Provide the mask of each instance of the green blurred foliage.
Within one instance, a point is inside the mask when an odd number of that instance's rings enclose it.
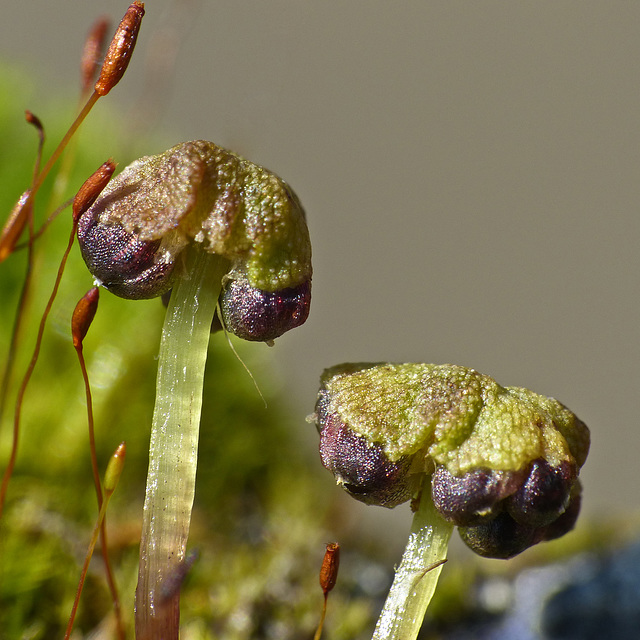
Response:
[[[265,345],[234,343],[266,397],[267,407],[221,333],[212,338],[205,384],[196,501],[189,546],[200,554],[182,590],[182,638],[311,638],[323,604],[317,575],[329,535],[327,524],[336,517],[322,488],[328,486],[317,459],[309,460],[299,454],[295,430],[305,428],[304,416],[291,415]],[[93,284],[75,245],[44,335],[40,358],[26,394],[22,415],[18,458],[0,527],[0,638],[40,638],[63,637],[97,509],[89,457],[85,393],[69,330],[71,313],[77,301]],[[98,460],[102,469],[121,440],[127,443],[126,467],[107,514],[110,549],[129,635],[133,638],[133,602],[156,369],[156,356],[164,310],[159,300],[133,302],[120,300],[102,290],[98,313],[83,344],[93,392]],[[0,70],[0,135],[4,143],[0,163],[0,210],[4,219],[32,176],[37,141],[35,131],[24,122],[23,111],[29,104],[30,90],[23,71]],[[35,278],[22,330],[7,403],[0,427],[0,458],[3,471],[9,455],[16,390],[33,351],[37,326],[70,232],[70,210],[64,210],[36,245]],[[129,160],[117,132],[117,117],[100,104],[75,142],[67,199],[105,159],[104,149],[124,166]],[[81,602],[74,637],[114,637],[112,608],[99,552],[94,557]],[[349,581],[333,594],[326,626],[331,638],[355,638],[371,628],[375,614],[368,599]],[[26,260],[26,251],[21,250],[0,266],[0,358],[5,362]],[[48,156],[73,117],[74,98],[47,105],[47,113],[37,113],[46,127]],[[60,203],[51,201],[52,177],[36,197],[36,225]]]

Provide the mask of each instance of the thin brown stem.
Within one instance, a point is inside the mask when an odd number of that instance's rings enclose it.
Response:
[[[76,617],[80,599],[86,578],[90,561],[93,553],[98,536],[104,522],[104,518],[108,501],[104,501],[100,510],[85,559],[81,573],[67,627],[64,638],[66,640],[70,638],[71,633]]]
[[[95,484],[98,508],[102,506],[103,499],[96,450],[92,397],[89,380],[84,357],[82,345],[75,348],[78,356],[79,362],[83,377],[85,389],[85,394],[87,406],[87,412],[89,439],[90,454],[92,470]]]
[[[0,390],[0,425],[1,425],[4,414],[9,389],[15,363],[15,358],[23,321],[26,311],[29,295],[31,283],[33,266],[33,242],[34,238],[33,227],[33,217],[30,212],[27,216],[29,231],[29,240],[26,245],[28,250],[27,255],[25,272],[15,316],[12,331],[8,354],[5,362]]]
[[[22,322],[26,314],[26,307],[30,290],[33,266],[33,247],[36,236],[34,232],[33,205],[26,206],[29,199],[29,192],[25,192],[16,205],[17,212],[24,208],[29,232],[26,245],[28,249],[25,273],[12,330],[10,346],[5,364],[0,391],[0,425],[4,415],[4,411],[12,374]],[[45,137],[44,128],[39,118],[28,110],[25,114],[27,122],[35,127],[38,135],[38,144],[34,166],[31,192],[37,179],[42,158]]]
[[[89,565],[97,540],[99,531],[101,530],[104,520],[108,503],[117,485],[124,463],[126,451],[125,443],[123,441],[119,446],[111,458],[105,474],[105,493],[103,502],[96,522],[94,528],[81,573],[81,574],[64,639],[68,640],[70,636],[76,616],[80,598],[88,570]]]
[[[321,617],[318,626],[314,635],[314,640],[320,640],[321,638],[327,609],[327,605],[328,593],[324,595],[323,607]]]
[[[0,518],[2,514],[10,480],[16,463],[19,440],[21,415],[24,397],[34,369],[38,359],[47,320],[57,293],[70,251],[74,241],[77,224],[74,221],[68,244],[61,260],[52,292],[43,313],[40,323],[33,354],[17,394],[14,418],[12,446],[9,460],[0,485]]]
[[[47,229],[63,211],[71,205],[74,198],[70,198],[55,209],[33,234],[33,244],[45,233]],[[30,240],[16,244],[13,251],[23,250],[29,245]]]
[[[69,141],[97,101],[101,95],[94,91],[57,147],[35,180],[31,189],[23,205],[16,215],[11,217],[4,229],[0,238],[0,262],[4,261],[13,251],[26,223],[29,211],[32,207],[34,198],[53,166],[59,158]]]
[[[76,349],[84,382],[87,407],[87,414],[89,437],[90,457],[99,511],[102,507],[103,497],[96,451],[92,396],[88,374],[84,357],[82,343]],[[104,561],[106,578],[113,603],[119,640],[124,640],[125,634],[122,618],[119,595],[110,559],[107,539],[106,524],[106,518],[103,518],[100,528],[101,553]]]
[[[33,193],[38,190],[54,165],[79,127],[85,119],[97,101],[101,97],[98,93],[94,91],[85,104],[65,135],[49,159],[40,173],[31,192]]]

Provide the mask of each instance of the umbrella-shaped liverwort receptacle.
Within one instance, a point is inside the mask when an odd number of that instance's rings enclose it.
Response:
[[[473,550],[484,557],[509,558],[539,542],[560,537],[572,529],[579,513],[581,492],[578,476],[589,451],[590,438],[587,426],[560,402],[522,388],[501,386],[490,377],[457,365],[359,363],[338,365],[323,372],[314,418],[320,437],[320,454],[323,465],[333,473],[338,483],[355,498],[369,504],[391,507],[421,495],[421,511],[429,510],[445,531],[457,525],[462,539]],[[375,637],[413,637],[394,634],[393,625],[383,628],[384,611]]]
[[[271,172],[207,141],[193,141],[178,145],[159,155],[140,158],[124,169],[105,189],[90,210],[81,217],[78,227],[78,238],[84,260],[97,281],[108,290],[122,298],[137,299],[157,297],[171,289],[184,247],[195,241],[203,250],[227,260],[228,266],[220,299],[222,322],[229,331],[247,340],[269,341],[304,323],[308,315],[311,291],[311,249],[304,211],[296,195],[286,183]]]
[[[136,604],[136,633],[141,637],[178,637],[179,606],[162,601],[162,584],[178,571],[184,559],[194,494],[199,422],[205,362],[210,330],[221,325],[242,339],[269,342],[305,322],[309,312],[311,289],[311,247],[304,212],[298,199],[287,184],[271,172],[207,141],[183,142],[161,154],[136,160],[112,180],[78,222],[78,238],[83,258],[97,282],[116,295],[130,299],[152,298],[172,290],[162,335],[151,442]],[[221,317],[214,319],[217,309]]]

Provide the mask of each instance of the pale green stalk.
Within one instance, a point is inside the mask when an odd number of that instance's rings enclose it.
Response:
[[[418,511],[414,515],[410,536],[392,586],[375,629],[373,640],[412,640],[416,638],[422,624],[426,610],[435,591],[443,563],[446,559],[448,543],[454,526],[443,520],[434,507],[431,496],[431,477],[426,475]]]
[[[151,434],[149,467],[144,508],[138,584],[136,594],[136,636],[138,640],[177,639],[179,631],[179,589],[167,589],[177,575],[184,560],[195,490],[198,440],[204,375],[211,325],[221,287],[221,281],[229,262],[218,256],[206,253],[196,244],[185,250],[185,267],[176,279],[166,315],[160,346],[155,407]]]

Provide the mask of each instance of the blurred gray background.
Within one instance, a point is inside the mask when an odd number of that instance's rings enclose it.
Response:
[[[153,153],[188,139],[210,139],[270,168],[291,183],[306,206],[314,251],[313,305],[309,323],[279,340],[273,353],[299,419],[301,447],[315,448],[318,436],[303,418],[312,411],[321,369],[345,361],[418,361],[467,365],[495,377],[501,384],[523,386],[562,400],[592,428],[592,452],[583,473],[585,514],[598,519],[638,512],[640,306],[638,299],[640,173],[640,3],[587,1],[481,2],[284,1],[254,2],[148,0],[138,48],[123,82],[109,96],[111,107],[131,130],[138,155]],[[0,56],[27,69],[34,84],[33,103],[15,107],[35,110],[57,92],[76,92],[78,58],[88,26],[101,14],[112,15],[115,25],[127,7],[127,0],[66,2],[3,0]],[[359,506],[361,518],[370,518],[368,508]]]

